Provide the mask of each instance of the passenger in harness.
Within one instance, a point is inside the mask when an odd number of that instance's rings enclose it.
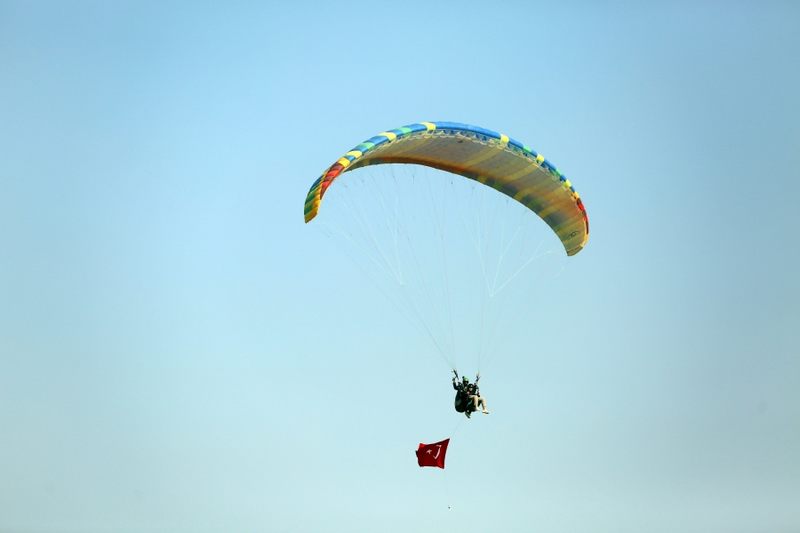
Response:
[[[477,384],[480,378],[479,373],[476,377],[475,383],[470,383],[468,378],[464,375],[459,382],[457,372],[453,370],[454,376],[452,383],[453,387],[456,391],[454,405],[456,412],[463,412],[467,418],[471,418],[471,413],[480,410],[484,414],[490,414],[486,407],[486,401],[481,395]]]

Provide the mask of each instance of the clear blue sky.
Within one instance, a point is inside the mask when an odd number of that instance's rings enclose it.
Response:
[[[565,3],[412,1],[387,3],[1,2],[0,11],[0,524],[2,532],[578,532],[791,533],[800,529],[800,358],[795,344],[800,317],[800,215],[795,205],[800,187],[800,6],[794,2]],[[588,247],[570,261],[545,306],[535,294],[520,312],[535,318],[507,335],[483,384],[494,412],[466,423],[452,409],[448,371],[418,334],[300,212],[308,185],[338,156],[377,132],[422,120],[452,120],[503,131],[541,151],[570,177],[587,204],[592,232]],[[413,454],[417,443],[453,436],[446,471],[417,468]]]

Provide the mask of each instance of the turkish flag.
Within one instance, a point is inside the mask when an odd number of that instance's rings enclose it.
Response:
[[[418,459],[418,463],[420,467],[430,466],[433,467],[445,468],[445,457],[450,438],[436,443],[428,444],[420,443],[416,453]]]

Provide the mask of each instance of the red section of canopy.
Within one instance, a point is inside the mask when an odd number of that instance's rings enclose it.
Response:
[[[435,443],[429,444],[420,443],[416,453],[418,459],[418,463],[421,468],[427,466],[434,467],[445,468],[445,457],[450,438]]]

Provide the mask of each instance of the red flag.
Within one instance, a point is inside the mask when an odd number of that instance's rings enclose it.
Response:
[[[420,443],[416,453],[418,460],[419,467],[429,466],[434,467],[445,468],[445,457],[450,438],[431,444]]]

